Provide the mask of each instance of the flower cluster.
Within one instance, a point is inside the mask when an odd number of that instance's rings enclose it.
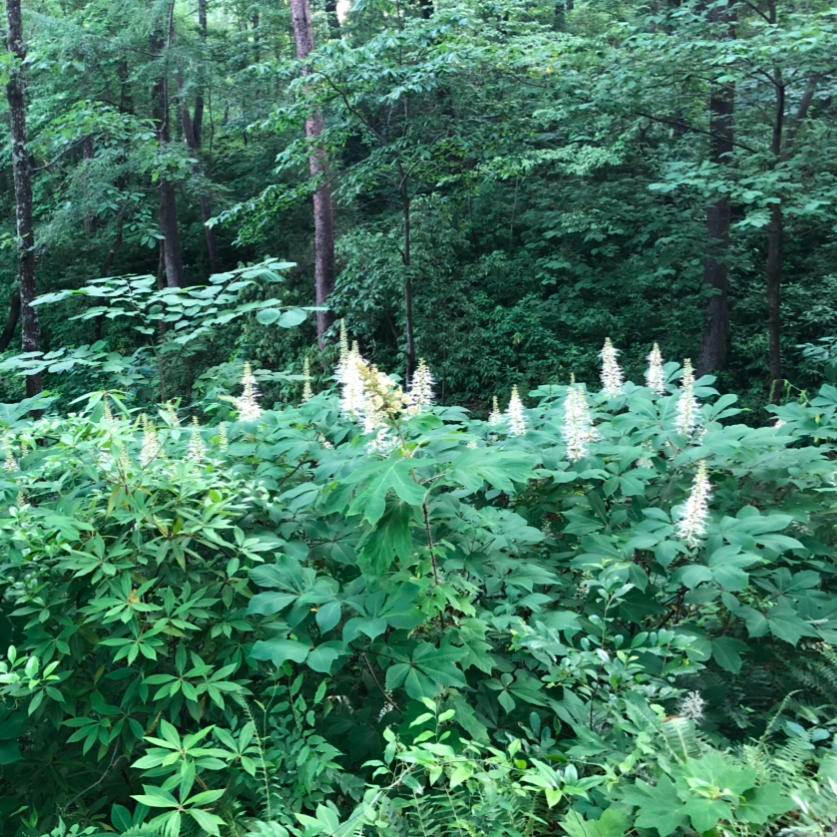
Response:
[[[694,392],[694,373],[691,360],[687,358],[684,362],[684,370],[681,385],[680,395],[677,406],[677,414],[676,429],[681,435],[690,436],[697,425],[700,407]]]
[[[492,409],[488,419],[489,423],[492,427],[497,427],[503,423],[503,416],[499,408],[499,403],[496,394],[493,398]]]
[[[416,414],[426,412],[435,403],[435,396],[433,388],[435,382],[428,366],[422,357],[413,375],[409,392],[410,404],[410,412]]]
[[[206,457],[207,449],[200,431],[200,426],[197,417],[193,417],[193,423],[192,432],[189,443],[188,452],[188,458],[192,461],[198,464],[202,463]]]
[[[392,434],[390,424],[404,412],[414,412],[419,403],[426,408],[432,403],[432,377],[428,368],[421,365],[414,378],[413,388],[415,395],[405,393],[393,379],[365,360],[360,354],[356,342],[351,349],[341,356],[336,372],[336,376],[341,385],[341,408],[345,416],[363,423],[364,434],[375,434],[375,438],[368,445],[369,452],[387,455],[399,445],[398,439]],[[417,401],[420,394],[421,402]]]
[[[587,455],[589,443],[598,439],[598,434],[593,425],[585,392],[581,386],[571,386],[568,390],[564,408],[564,423],[562,429],[562,434],[567,446],[567,459],[572,462],[578,461]]]
[[[13,472],[19,470],[19,465],[13,453],[12,449],[11,436],[7,429],[3,434],[3,443],[5,448],[6,454],[3,470],[6,472]]]
[[[312,399],[314,395],[311,382],[310,360],[306,357],[304,361],[303,372],[304,380],[302,396],[302,401],[306,402]]]
[[[682,516],[677,527],[678,536],[692,546],[697,545],[699,539],[705,535],[709,514],[708,502],[712,492],[712,488],[708,476],[708,469],[705,461],[701,461],[694,479],[690,494],[685,504]]]
[[[647,357],[649,364],[646,374],[646,382],[648,387],[660,395],[666,394],[666,378],[663,366],[663,360],[658,343],[654,343],[652,351]]]
[[[514,385],[506,415],[508,420],[509,434],[513,436],[525,435],[527,429],[526,420],[523,410],[523,405],[520,398],[517,385]]]
[[[139,459],[141,467],[145,468],[161,455],[161,449],[155,426],[148,418],[146,414],[142,414],[141,418],[141,422],[143,430],[143,437],[142,446]]]
[[[618,363],[618,352],[613,345],[611,339],[608,337],[600,354],[602,361],[601,379],[604,393],[611,398],[621,394],[624,382],[624,378],[623,373]]]
[[[367,366],[367,362],[361,357],[356,342],[351,350],[347,349],[345,355],[342,354],[336,371],[336,376],[341,386],[341,408],[344,415],[354,420],[363,414],[365,403],[365,395],[364,384],[360,370]]]
[[[251,367],[249,363],[245,363],[244,372],[241,382],[243,389],[242,395],[233,401],[239,414],[239,418],[243,421],[254,421],[259,419],[262,415],[262,410],[258,403],[259,392],[258,391],[256,378],[252,373]]]
[[[684,698],[681,701],[678,708],[679,715],[695,723],[699,723],[705,716],[706,703],[699,691],[692,691]]]

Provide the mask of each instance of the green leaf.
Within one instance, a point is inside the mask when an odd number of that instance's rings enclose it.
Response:
[[[320,673],[330,674],[332,665],[341,654],[345,654],[347,650],[345,644],[341,642],[331,642],[322,644],[311,650],[306,661],[307,665],[313,670]]]
[[[777,605],[769,610],[765,615],[769,626],[770,632],[779,639],[783,640],[795,646],[803,636],[812,637],[817,637],[818,633],[799,616],[794,609],[786,605]]]
[[[279,309],[271,308],[265,308],[257,312],[256,317],[257,320],[261,325],[268,326],[272,325],[277,322],[282,318],[283,314]]]
[[[748,646],[743,642],[734,638],[722,636],[712,641],[712,654],[713,658],[723,669],[736,675],[741,669],[743,662],[740,654],[748,650]]]
[[[772,818],[794,810],[797,806],[793,800],[783,794],[783,787],[778,783],[772,783],[749,790],[745,795],[743,801],[736,810],[736,816],[744,821],[760,825],[766,824]]]
[[[386,508],[386,496],[391,489],[406,503],[413,506],[422,506],[428,490],[417,483],[412,474],[415,464],[412,460],[399,459],[381,461],[373,461],[344,480],[349,484],[363,482],[361,489],[350,505],[348,515],[363,514],[365,520],[374,525],[381,519]]]
[[[307,319],[307,312],[300,308],[296,308],[284,311],[278,321],[278,325],[283,328],[290,328],[299,325]]]
[[[623,792],[623,799],[626,804],[639,808],[636,823],[638,827],[655,829],[661,837],[668,837],[685,824],[686,818],[676,789],[669,776],[663,775],[654,787],[640,780]]]
[[[285,662],[289,660],[298,663],[303,663],[310,652],[310,647],[298,641],[274,639],[273,640],[261,641],[256,642],[251,653],[252,659],[270,661],[278,668]]]
[[[723,800],[704,798],[691,798],[682,808],[683,813],[691,820],[693,826],[698,833],[705,833],[715,827],[720,820],[733,820],[732,808],[729,803]]]
[[[340,602],[335,601],[329,602],[319,607],[316,616],[316,621],[319,628],[322,633],[326,633],[333,629],[340,623],[342,614]]]

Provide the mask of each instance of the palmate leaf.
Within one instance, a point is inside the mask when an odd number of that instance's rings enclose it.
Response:
[[[450,479],[460,484],[469,491],[477,491],[486,482],[494,488],[510,493],[514,492],[515,484],[525,483],[534,479],[537,460],[532,455],[517,451],[506,451],[490,448],[480,448],[469,450],[455,458],[451,463]]]
[[[428,489],[418,484],[413,474],[415,463],[407,459],[372,460],[343,480],[349,484],[361,483],[361,487],[350,505],[348,512],[350,516],[362,514],[365,520],[374,525],[378,523],[384,515],[387,495],[391,489],[403,501],[412,506],[421,506],[424,502]]]
[[[425,697],[433,698],[441,688],[448,687],[467,688],[467,681],[463,673],[456,663],[467,655],[467,650],[447,645],[437,648],[429,643],[420,643],[413,651],[410,662],[400,662],[387,669],[386,680],[387,689],[393,690],[403,685],[408,695],[415,700]]]
[[[638,815],[635,822],[638,827],[655,829],[661,837],[668,837],[684,824],[686,820],[682,802],[670,777],[663,775],[655,787],[639,780],[623,792],[622,798],[625,803],[638,808]]]
[[[797,805],[792,799],[784,795],[782,786],[778,783],[771,783],[751,790],[746,793],[743,802],[736,808],[736,816],[746,822],[762,825],[766,823],[772,818],[783,814],[795,809]]]

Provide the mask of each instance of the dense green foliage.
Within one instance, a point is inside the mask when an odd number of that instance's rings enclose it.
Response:
[[[547,385],[529,394],[534,406],[474,421],[460,407],[406,408],[397,384],[364,366],[378,426],[370,435],[345,415],[351,355],[343,357],[343,402],[324,392],[299,405],[261,412],[251,388],[232,405],[246,418],[205,427],[183,427],[171,407],[139,422],[113,394],[89,396],[80,414],[28,419],[28,404],[6,409],[3,541],[3,628],[10,651],[3,666],[2,804],[9,833],[52,827],[60,819],[97,832],[106,827],[125,833],[241,833],[520,834],[562,828],[570,835],[670,834],[735,828],[753,834],[819,829],[835,813],[833,734],[837,592],[833,567],[837,391],[826,385],[811,403],[777,407],[778,426],[750,427],[735,423],[735,399],[667,363],[665,393],[627,383],[617,395]]]
[[[14,230],[21,158],[32,163],[41,351],[19,352],[19,325],[0,362],[0,827],[3,837],[361,837],[627,837],[803,837],[830,834],[837,819],[837,405],[834,102],[835,9],[818,2],[555,3],[536,0],[312,0],[314,52],[298,60],[300,0],[32,0],[24,3],[25,63],[4,52],[4,82],[27,85],[28,153],[4,160],[1,299],[16,299],[21,241]],[[325,240],[310,198],[334,191],[337,280],[327,308],[314,306]],[[342,322],[318,334],[314,319],[334,315]],[[46,391],[23,399],[38,375]]]
[[[704,325],[707,206],[725,198],[730,204],[730,238],[719,259],[729,268],[730,348],[720,383],[759,409],[769,397],[766,277],[771,208],[782,203],[781,375],[797,388],[816,387],[818,372],[799,348],[834,334],[834,151],[832,136],[835,32],[833,9],[817,2],[738,4],[731,29],[721,28],[711,13],[725,4],[607,4],[465,0],[410,5],[392,0],[356,0],[339,23],[332,3],[311,2],[318,48],[302,78],[286,3],[208,0],[208,29],[202,34],[192,4],[162,0],[52,0],[28,5],[30,143],[35,166],[37,273],[41,292],[75,289],[104,274],[160,274],[158,186],[163,179],[175,183],[186,280],[201,283],[210,271],[200,212],[212,213],[220,271],[270,255],[293,261],[287,301],[312,304],[313,244],[305,121],[315,107],[323,112],[336,206],[338,278],[332,305],[376,362],[403,371],[405,344],[404,282],[412,281],[415,340],[439,378],[442,400],[483,408],[513,384],[567,383],[571,371],[591,379],[603,338],[613,336],[635,374],[654,339],[666,343],[673,356],[698,358]],[[264,368],[300,372],[313,327],[279,341],[254,323],[218,338],[226,358],[237,352]],[[716,161],[709,101],[717,85],[734,92],[732,150]],[[90,329],[43,310],[45,351],[91,343]],[[157,142],[152,86],[167,83],[170,142]],[[186,142],[182,113],[193,116],[201,99],[202,143],[196,152]],[[185,392],[211,362],[192,357],[182,372]],[[127,348],[117,323],[100,331],[112,349]],[[149,46],[149,36],[165,29],[170,6],[172,23],[157,54]],[[6,211],[5,239],[13,241],[13,213]],[[5,282],[11,291],[14,264],[9,250]],[[47,388],[63,392],[63,380],[47,375]],[[5,180],[4,207],[13,207],[11,181]],[[326,377],[331,361],[313,364]],[[19,383],[3,381],[10,396]]]

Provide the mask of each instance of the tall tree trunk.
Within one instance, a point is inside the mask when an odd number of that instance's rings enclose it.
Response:
[[[309,167],[312,178],[322,181],[314,196],[315,251],[315,282],[317,306],[323,306],[327,304],[335,285],[335,258],[334,249],[335,237],[333,204],[327,152],[322,147],[312,151],[309,161]],[[314,51],[314,33],[309,0],[290,0],[298,59],[303,61]],[[315,113],[306,122],[306,135],[313,145],[323,133],[324,125],[322,113]],[[324,345],[324,335],[335,319],[331,311],[322,311],[317,314],[318,336],[320,346]]]
[[[324,8],[331,34],[338,38],[341,28],[341,24],[337,12],[337,0],[325,0],[325,6]]]
[[[769,358],[770,384],[772,400],[777,403],[781,400],[783,377],[781,349],[781,288],[783,272],[784,219],[782,202],[779,198],[771,207],[771,217],[768,229],[766,277],[766,290],[768,309]],[[776,92],[776,110],[771,148],[774,166],[791,161],[797,133],[806,119],[819,83],[819,77],[815,75],[809,81],[807,88],[800,101],[796,114],[790,117],[786,113],[786,87],[781,70],[777,67],[773,75]],[[775,23],[775,5],[769,4],[772,18]],[[784,126],[787,118],[790,124],[786,133]]]
[[[402,205],[403,229],[403,243],[402,256],[405,272],[404,294],[407,350],[406,354],[407,360],[406,379],[410,380],[416,367],[416,354],[414,328],[412,268],[411,257],[411,199],[409,193],[407,178],[399,162],[399,173],[401,174],[400,193]]]
[[[782,369],[781,346],[781,294],[784,226],[782,205],[780,201],[772,205],[770,222],[767,231],[766,291],[768,312],[768,334],[770,389],[772,399],[777,403],[781,397]],[[774,167],[781,162],[783,155],[784,128],[786,103],[786,91],[781,71],[777,68],[775,72],[774,82],[776,91],[776,107],[771,148]]]
[[[183,287],[184,279],[181,248],[177,215],[177,200],[174,182],[163,174],[160,179],[159,192],[160,210],[159,215],[160,231],[165,243],[165,263],[166,283],[168,287]],[[153,92],[153,117],[157,126],[157,139],[162,150],[171,142],[170,111],[168,89],[168,80],[167,53],[172,41],[173,27],[174,0],[170,0],[168,11],[168,35],[164,38],[160,25],[155,25],[151,37],[151,52],[162,64],[159,77],[155,82]]]
[[[11,118],[13,175],[16,201],[16,213],[22,332],[22,348],[24,352],[39,352],[41,348],[41,335],[37,309],[31,305],[37,294],[35,270],[35,241],[34,237],[32,173],[27,145],[27,114],[24,63],[26,56],[23,34],[21,0],[7,0],[8,48],[12,61],[7,89],[7,95]],[[27,397],[34,397],[42,391],[42,376],[38,374],[26,377]]]
[[[0,336],[0,352],[6,352],[13,339],[16,328],[20,318],[21,308],[21,300],[19,291],[14,291],[11,297],[9,312],[6,325],[3,332]]]
[[[204,97],[203,82],[199,87],[196,95],[194,111],[194,116],[192,120],[192,130],[197,149],[201,147],[204,107]],[[207,58],[206,49],[208,30],[207,0],[199,0],[198,6],[199,29],[202,48],[202,58],[204,62]],[[202,68],[201,76],[203,81],[204,72]]]
[[[130,69],[127,61],[123,58],[119,62],[117,70],[120,83],[120,100],[119,109],[120,113],[134,113],[133,91],[130,74]]]
[[[92,136],[88,136],[83,139],[82,144],[83,160],[88,161],[94,160],[95,155],[95,148]],[[89,236],[95,234],[97,228],[96,217],[91,211],[86,211],[84,219],[84,225],[85,231]],[[86,177],[89,183],[89,171],[86,171]]]
[[[203,173],[199,157],[199,147],[194,131],[194,124],[191,119],[189,109],[183,93],[184,86],[182,74],[178,74],[178,84],[180,99],[180,109],[184,135],[189,149],[195,159],[194,171],[200,181]],[[220,271],[217,253],[217,248],[214,231],[208,224],[212,216],[212,208],[210,199],[208,195],[201,193],[199,200],[207,248],[207,254],[211,273],[215,274]]]
[[[705,313],[705,326],[698,369],[700,375],[722,370],[726,365],[730,321],[728,263],[730,239],[731,211],[729,196],[722,193],[707,207],[706,222],[707,252],[704,269],[704,282],[711,295],[707,301]],[[732,84],[713,86],[710,97],[710,160],[722,170],[732,165],[732,154],[734,147],[734,123],[735,89]],[[730,31],[731,27],[728,13],[719,12],[714,6],[709,13],[709,20]]]
[[[766,286],[768,309],[769,367],[772,400],[777,401],[781,399],[782,369],[781,344],[781,294],[783,247],[783,212],[781,203],[775,203],[771,209],[771,216],[768,231],[766,277],[767,281]]]

